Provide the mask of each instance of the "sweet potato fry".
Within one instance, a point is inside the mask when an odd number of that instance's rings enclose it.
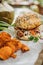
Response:
[[[12,58],[16,58],[18,56],[16,54],[12,54],[11,56]]]
[[[18,40],[14,38],[13,40],[15,41],[15,45],[17,50],[16,51],[21,49],[22,45],[22,43]]]
[[[22,45],[21,51],[24,52],[26,52],[30,50],[30,48],[23,44]]]
[[[16,51],[20,49],[21,49],[22,45],[22,44],[19,40],[15,39],[12,39],[12,41],[11,39],[9,43],[7,41],[7,44],[9,44],[12,46],[12,45],[16,47]]]
[[[0,47],[4,46],[6,42],[11,40],[11,36],[7,33],[5,32],[1,32],[0,35]]]
[[[20,51],[25,52],[30,50],[26,45],[22,44],[19,40],[15,38],[11,39],[11,36],[7,33],[6,32],[2,32],[1,34],[0,32],[0,59],[1,59],[5,60],[9,58],[9,57],[16,58],[16,56],[17,55],[13,54],[19,50],[22,50]]]
[[[12,44],[16,46],[20,41],[18,39],[14,38],[12,40],[10,40],[14,43]]]
[[[20,50],[22,48],[22,44],[19,42],[16,47],[17,47],[17,50]]]
[[[6,60],[7,59],[11,56],[12,52],[12,49],[10,47],[6,46],[4,48],[3,46],[0,50],[0,57],[2,60]]]
[[[3,41],[4,40],[0,39],[0,48],[4,45]]]
[[[2,41],[5,42],[11,40],[11,36],[7,33],[5,32],[1,32],[0,35],[0,39],[4,40]]]
[[[12,44],[14,43],[10,41],[6,43],[6,46],[8,46],[12,49],[12,53],[13,53],[17,50],[16,49],[15,45]]]

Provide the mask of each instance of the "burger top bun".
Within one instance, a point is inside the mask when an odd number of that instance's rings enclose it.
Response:
[[[41,23],[40,19],[36,14],[28,13],[27,14],[23,14],[23,15],[17,17],[16,22],[15,20],[16,27],[23,29],[26,29],[27,30],[35,28],[41,25]]]

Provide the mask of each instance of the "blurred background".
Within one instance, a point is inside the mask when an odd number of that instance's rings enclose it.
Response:
[[[17,16],[20,12],[21,10],[23,14],[24,12],[22,11],[27,11],[25,12],[29,11],[30,12],[31,11],[36,13],[42,16],[41,17],[43,20],[43,0],[0,0],[0,21],[4,21],[10,24],[15,20],[16,16],[17,13]]]
[[[7,2],[15,8],[25,8],[23,7],[27,8],[25,7],[29,8],[34,11],[39,13],[43,15],[43,0],[7,0]]]

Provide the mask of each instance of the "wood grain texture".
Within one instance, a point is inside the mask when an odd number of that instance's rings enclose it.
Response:
[[[35,65],[43,65],[43,49],[40,53],[38,58],[36,62],[35,61]]]

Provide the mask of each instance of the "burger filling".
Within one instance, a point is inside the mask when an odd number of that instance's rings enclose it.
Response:
[[[21,29],[16,27],[15,30],[16,28],[16,36],[20,39],[24,38],[27,39],[31,38],[36,37],[40,38],[42,35],[42,39],[43,37],[42,32],[43,34],[43,28],[42,30],[43,25],[40,25],[39,27],[29,30]],[[41,30],[40,31],[40,29],[41,29]]]

